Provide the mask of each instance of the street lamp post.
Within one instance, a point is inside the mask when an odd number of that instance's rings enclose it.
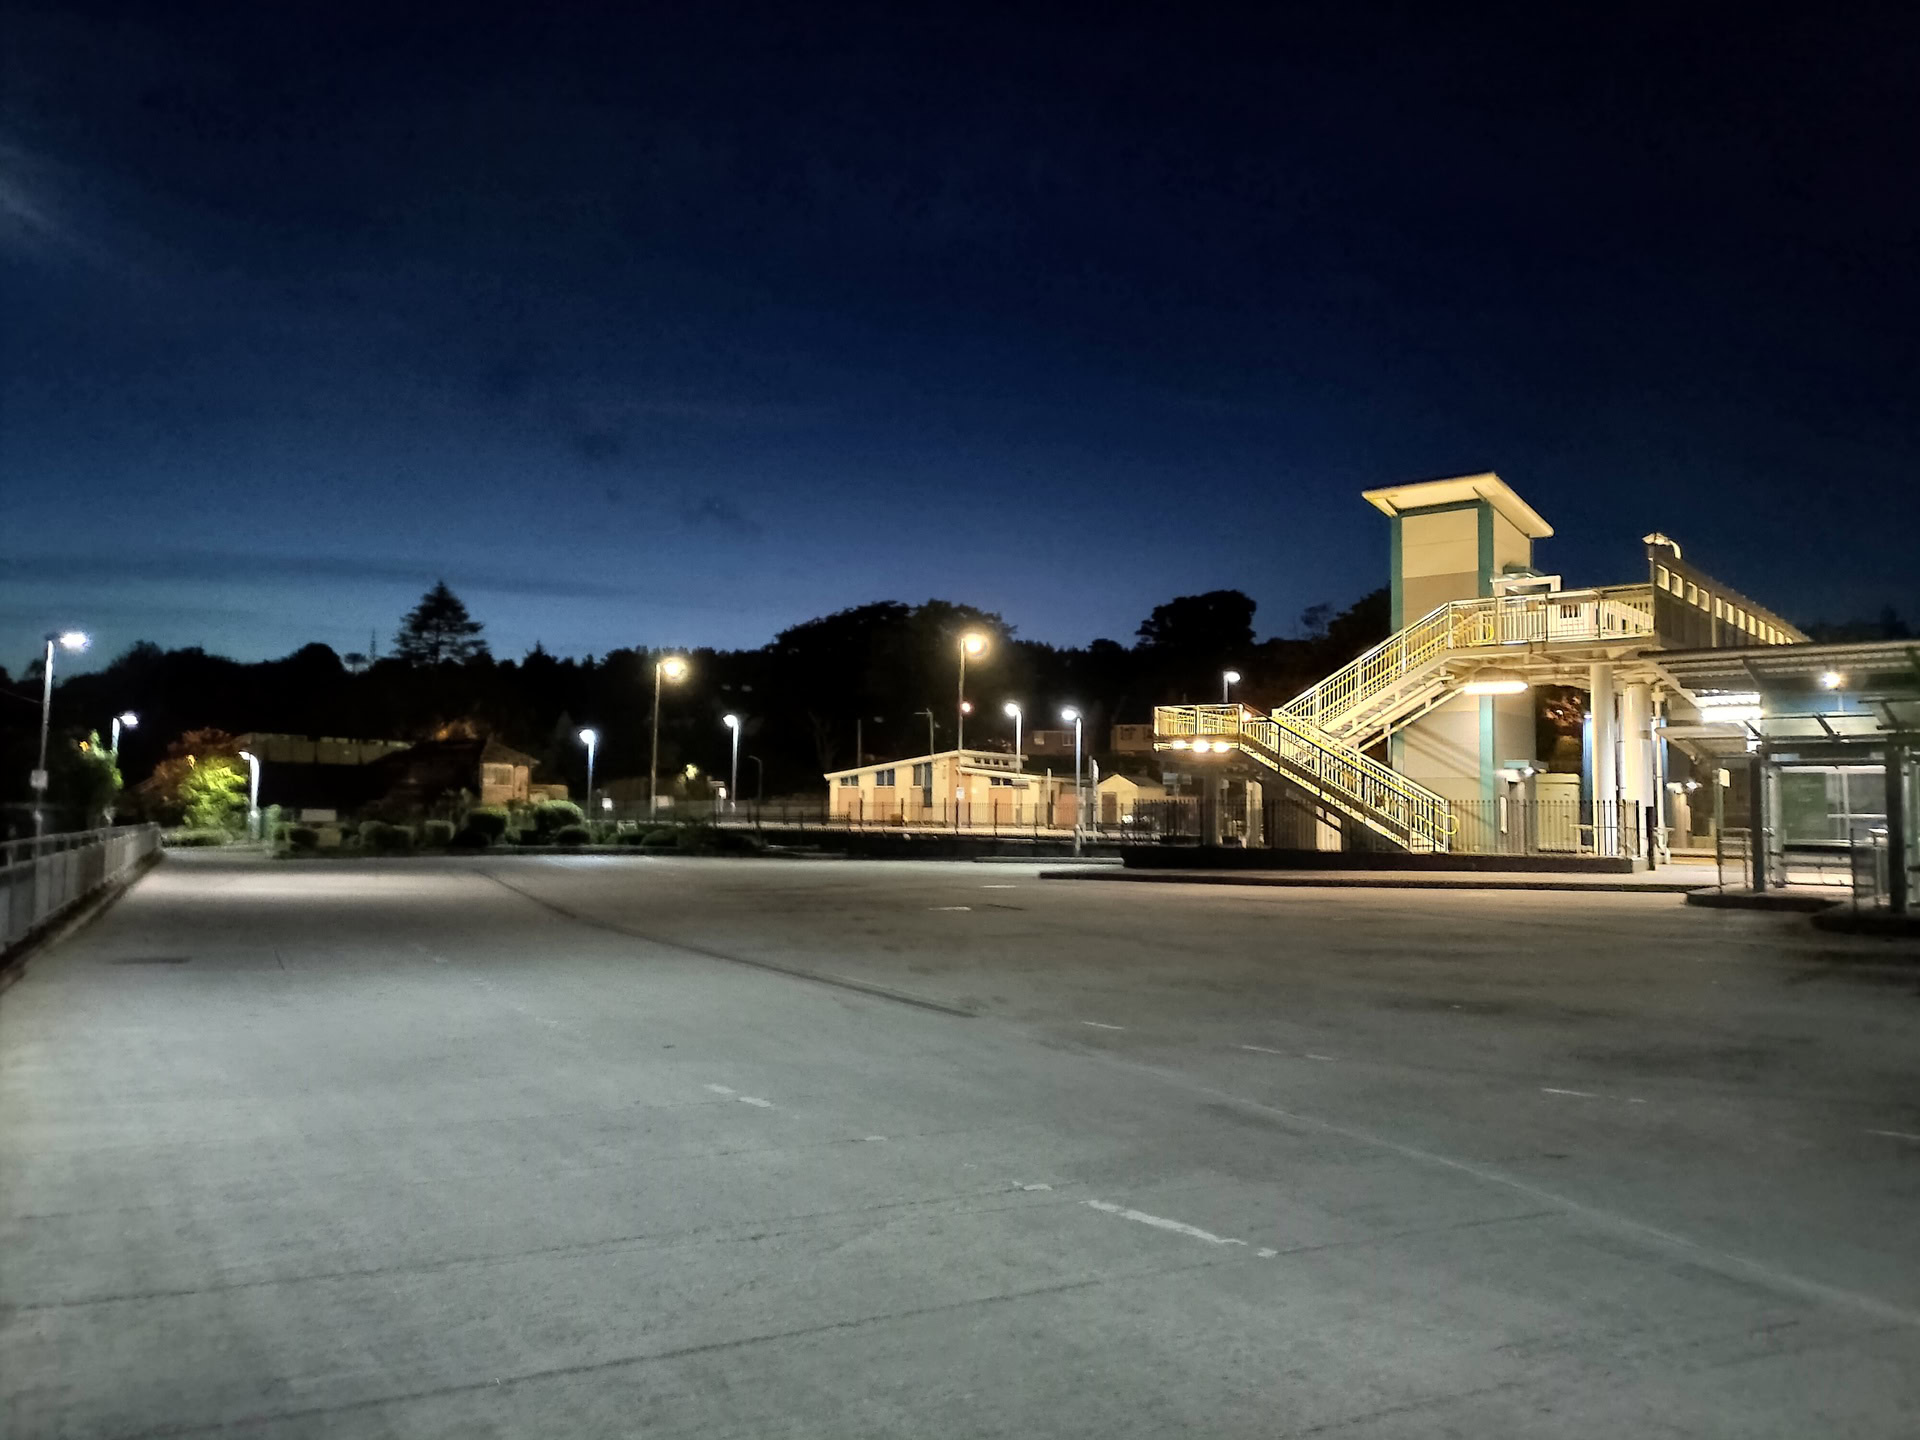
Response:
[[[1061,719],[1073,723],[1075,742],[1075,795],[1076,803],[1073,845],[1073,853],[1077,857],[1081,854],[1084,807],[1082,772],[1083,717],[1076,707],[1064,707],[1061,712]]]
[[[978,632],[968,632],[959,639],[959,656],[957,702],[956,753],[964,748],[964,721],[969,709],[965,696],[965,683],[966,663],[969,655],[978,656],[985,652],[987,642],[986,637]]]
[[[930,707],[913,713],[926,715],[929,727],[929,741],[928,752],[930,756],[934,753],[935,745],[935,717]]]
[[[756,767],[756,805],[764,804],[764,766],[760,757],[753,755],[747,757]]]
[[[1007,701],[1003,707],[1004,713],[1014,720],[1015,730],[1014,757],[1019,768],[1023,768],[1021,750],[1021,730],[1023,714],[1021,706],[1017,702]]]
[[[649,819],[657,813],[657,783],[659,731],[662,677],[678,682],[687,672],[687,662],[679,656],[666,656],[656,661],[654,669],[654,682],[649,780]]]
[[[120,736],[123,728],[133,729],[138,727],[139,717],[135,712],[125,711],[113,717],[111,724],[110,757],[117,763]]]
[[[248,834],[249,840],[259,840],[260,817],[259,802],[260,762],[257,756],[250,751],[240,750],[239,755],[248,762],[250,775],[249,785]]]
[[[740,715],[729,713],[723,717],[723,722],[731,733],[731,759],[730,780],[727,795],[729,813],[737,810],[738,772],[740,755],[739,748],[742,721]]]
[[[1222,672],[1222,703],[1226,704],[1231,702],[1231,687],[1240,682],[1242,675],[1236,670],[1229,669]]]
[[[595,761],[598,737],[597,730],[589,727],[580,729],[577,738],[586,747],[587,759],[586,803],[583,808],[589,824],[593,813]]]
[[[87,633],[76,631],[54,632],[46,634],[43,674],[43,694],[37,767],[30,777],[30,784],[35,793],[34,821],[36,838],[43,834],[45,793],[48,786],[48,744],[51,698],[54,676],[54,662],[56,646],[71,651],[84,650],[90,641]]]

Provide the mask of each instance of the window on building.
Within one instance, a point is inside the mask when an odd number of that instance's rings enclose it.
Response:
[[[932,773],[933,767],[931,763],[919,763],[912,766],[912,784],[921,787],[931,786],[933,779]]]
[[[1670,588],[1671,573],[1667,567],[1659,564],[1656,568],[1656,584],[1662,591]]]
[[[874,777],[874,784],[878,787],[893,787],[896,783],[896,772],[894,768],[887,768],[876,771]]]
[[[1697,586],[1689,582],[1686,588],[1686,598],[1688,603],[1698,605],[1700,602],[1700,593]]]
[[[839,777],[839,785],[843,787],[858,787],[860,783],[860,777],[856,774],[850,774]]]

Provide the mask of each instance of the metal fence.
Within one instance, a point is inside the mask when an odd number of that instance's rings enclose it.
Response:
[[[160,848],[159,827],[140,825],[48,835],[0,844],[0,953],[56,920],[95,891],[120,878]]]

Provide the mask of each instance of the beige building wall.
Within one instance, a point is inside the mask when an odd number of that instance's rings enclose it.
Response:
[[[1449,600],[1474,598],[1479,595],[1479,508],[1474,506],[1437,513],[1407,516],[1400,519],[1403,624],[1410,624]]]

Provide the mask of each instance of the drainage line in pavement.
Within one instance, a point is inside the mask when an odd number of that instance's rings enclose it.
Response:
[[[976,1018],[976,1011],[936,1000],[845,977],[790,966],[771,961],[733,955],[677,941],[664,940],[574,911],[510,882],[493,872],[479,871],[482,876],[533,903],[578,924],[669,949],[675,949],[704,958],[750,967],[859,993],[958,1018]]]

